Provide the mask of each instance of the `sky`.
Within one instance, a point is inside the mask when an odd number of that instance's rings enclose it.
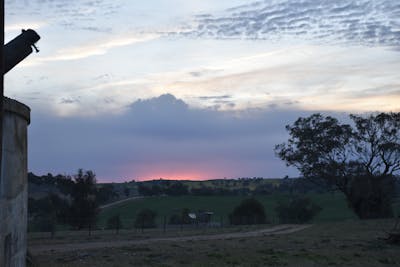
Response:
[[[80,168],[94,170],[99,181],[121,181],[155,179],[205,179],[251,177],[270,178],[299,175],[295,169],[287,167],[273,152],[274,146],[287,140],[286,125],[294,122],[298,117],[320,112],[346,119],[349,113],[359,113],[400,111],[400,4],[398,0],[340,0],[336,1],[314,0],[147,0],[5,0],[5,36],[6,42],[18,35],[22,29],[33,28],[42,37],[38,44],[40,52],[33,54],[5,76],[5,94],[31,107],[31,124],[29,128],[29,170],[37,174],[57,173],[73,174]]]

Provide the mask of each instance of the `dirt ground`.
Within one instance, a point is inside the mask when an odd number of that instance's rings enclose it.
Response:
[[[234,228],[222,233],[215,232],[201,233],[183,232],[169,233],[169,237],[158,233],[139,234],[135,233],[113,234],[90,239],[85,234],[77,235],[72,238],[68,236],[62,236],[52,239],[36,236],[31,237],[29,241],[30,248],[38,267],[63,266],[116,266],[120,267],[131,266],[372,266],[400,266],[400,246],[389,245],[383,239],[386,235],[385,231],[389,230],[393,225],[393,220],[381,220],[377,221],[357,221],[312,225],[288,225],[266,226],[258,229],[244,228]]]

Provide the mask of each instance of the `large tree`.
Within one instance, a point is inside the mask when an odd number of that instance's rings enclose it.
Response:
[[[392,216],[391,204],[393,197],[394,182],[400,171],[400,113],[382,113],[366,116],[350,115],[353,124],[342,124],[336,118],[314,114],[308,117],[297,119],[293,125],[286,126],[290,136],[288,141],[275,147],[276,154],[290,166],[294,166],[307,178],[314,182],[333,186],[344,193],[348,201],[349,205],[360,218],[379,218]]]
[[[96,200],[96,195],[97,191],[95,174],[91,171],[84,171],[80,169],[77,175],[74,176],[74,183],[72,193],[72,198],[70,224],[80,229],[87,227],[91,228],[95,224],[98,211],[98,204]]]

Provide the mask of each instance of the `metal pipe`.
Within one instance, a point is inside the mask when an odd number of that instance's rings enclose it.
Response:
[[[22,33],[6,44],[4,46],[4,51],[3,49],[4,57],[4,62],[3,73],[5,74],[33,52],[32,46],[38,53],[38,50],[34,44],[41,38],[34,30],[29,29],[27,30],[22,30]]]
[[[3,137],[3,123],[4,109],[3,105],[4,99],[4,74],[5,74],[19,63],[33,52],[32,46],[38,53],[38,50],[34,44],[41,38],[35,31],[30,29],[26,30],[22,30],[22,33],[6,44],[4,46],[4,0],[0,0],[0,17],[1,15],[0,24],[0,77],[0,93],[1,97],[0,104],[0,174],[2,169],[2,159]]]

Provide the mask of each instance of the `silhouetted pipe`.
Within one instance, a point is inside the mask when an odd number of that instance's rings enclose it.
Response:
[[[5,74],[33,52],[32,46],[37,52],[40,51],[36,48],[35,44],[41,37],[33,30],[29,29],[27,30],[22,30],[22,33],[8,43],[4,45],[4,63],[3,74]]]

